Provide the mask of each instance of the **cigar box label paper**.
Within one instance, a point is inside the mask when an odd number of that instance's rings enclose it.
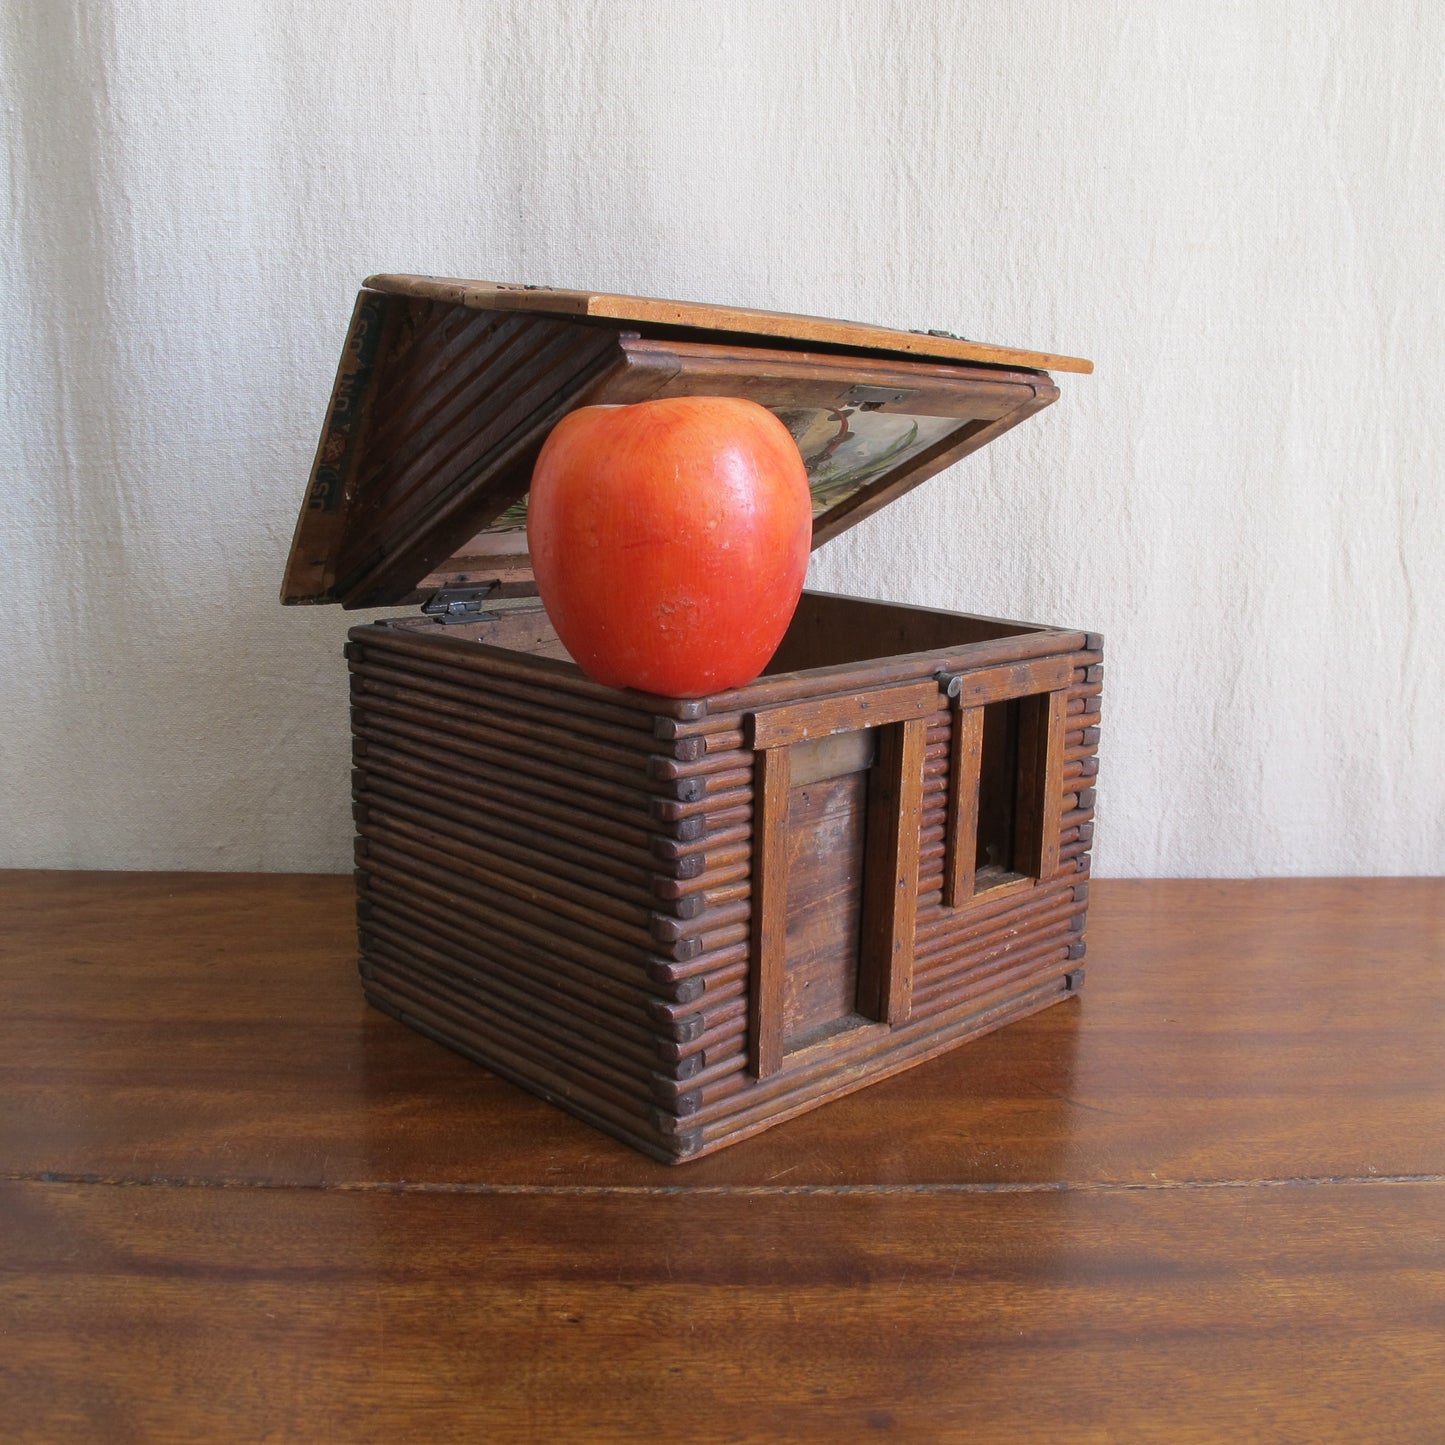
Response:
[[[795,438],[807,466],[815,518],[831,509],[883,474],[903,464],[962,425],[957,418],[865,411],[855,407],[831,408],[773,408]]]

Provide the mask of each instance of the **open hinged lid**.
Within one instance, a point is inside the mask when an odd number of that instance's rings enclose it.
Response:
[[[281,593],[285,603],[338,602],[349,608],[421,601],[442,588],[496,586],[501,594],[535,591],[525,542],[526,497],[535,458],[546,436],[564,413],[584,405],[702,394],[749,396],[777,413],[792,431],[806,460],[813,494],[815,548],[1054,400],[1058,394],[1045,369],[1090,372],[1087,360],[978,344],[943,333],[900,331],[810,317],[583,292],[400,276],[377,276],[359,292]]]

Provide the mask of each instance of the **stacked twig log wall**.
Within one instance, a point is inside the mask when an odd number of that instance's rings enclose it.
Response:
[[[1058,1000],[1081,982],[1102,657],[1093,635],[915,612],[923,651],[851,660],[819,654],[823,665],[800,671],[810,630],[837,640],[814,598],[779,659],[791,669],[727,694],[693,702],[641,697],[592,684],[564,662],[476,644],[488,630],[379,625],[354,629],[348,649],[352,679],[361,961],[367,996],[377,1006],[657,1158],[675,1162],[708,1152]],[[923,722],[915,913],[907,942],[909,987],[901,1000],[760,1072],[756,1054],[757,1002],[755,780],[763,770],[748,734],[750,717],[777,704],[860,696],[1047,658],[1060,660],[1063,745],[1055,761],[1051,876],[986,887],[953,908],[944,904],[951,754],[960,709],[940,685]],[[911,610],[827,598],[828,606],[868,609],[891,638]]]

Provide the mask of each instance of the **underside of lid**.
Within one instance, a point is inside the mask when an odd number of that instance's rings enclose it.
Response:
[[[282,594],[286,603],[338,602],[348,608],[406,603],[447,587],[494,584],[501,594],[534,591],[525,533],[526,496],[536,455],[552,427],[572,408],[683,395],[745,395],[772,409],[792,431],[807,464],[814,497],[814,548],[1048,404],[1059,394],[1043,370],[999,361],[943,362],[901,349],[917,336],[834,322],[573,292],[548,292],[419,278],[376,278],[359,294],[312,475],[300,516]],[[1072,360],[962,343],[976,351],[1054,362]],[[670,308],[671,322],[636,315],[650,308]]]

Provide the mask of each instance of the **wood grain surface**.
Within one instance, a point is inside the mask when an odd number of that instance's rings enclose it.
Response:
[[[1091,361],[1070,356],[976,342],[939,331],[906,331],[854,322],[762,310],[527,285],[423,276],[382,274],[368,277],[363,286],[374,291],[420,297],[483,310],[507,310],[604,319],[819,344],[871,349],[905,355],[1087,373],[1094,369]]]
[[[681,1170],[654,1164],[362,1006],[355,977],[350,881],[342,878],[20,873],[0,878],[0,1439],[24,1441],[414,1440],[1436,1441],[1445,1407],[1445,882],[1425,879],[1092,884],[1087,986],[1079,998]]]

